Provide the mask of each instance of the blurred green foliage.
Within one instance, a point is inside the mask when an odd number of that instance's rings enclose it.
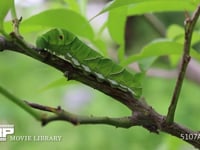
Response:
[[[0,147],[4,150],[47,149],[100,150],[104,149],[117,150],[123,149],[128,150],[136,149],[139,150],[153,150],[157,149],[162,150],[174,149],[178,150],[187,149],[192,149],[192,147],[186,143],[169,135],[162,133],[158,135],[152,134],[140,127],[133,127],[129,129],[123,129],[100,125],[79,126],[75,127],[66,122],[55,122],[43,127],[28,114],[0,95],[1,104],[0,107],[0,124],[15,124],[15,135],[57,135],[62,136],[62,142],[1,142]],[[78,95],[83,85],[75,82],[70,83],[64,80],[62,82],[66,82],[66,86],[62,86],[43,89],[60,78],[64,75],[51,67],[26,56],[13,52],[5,51],[0,53],[0,85],[10,90],[13,94],[22,99],[45,105],[57,107],[59,105],[67,110],[70,109],[69,105],[73,102],[73,98],[65,97],[75,84],[75,85],[74,95]],[[107,42],[109,38],[102,35],[100,30],[96,36],[96,30],[86,18],[84,11],[87,5],[86,0],[79,5],[75,0],[56,1],[48,1],[41,4],[45,6],[44,10],[54,8],[53,10],[49,10],[35,15],[25,16],[28,18],[22,23],[21,30],[24,37],[33,44],[36,36],[45,30],[52,27],[63,27],[88,40],[100,51],[106,56],[112,52],[104,52],[108,44],[109,49],[114,43]],[[134,30],[133,45],[128,48],[129,59],[123,59],[126,50],[120,49],[118,56],[122,61],[127,61],[126,65],[135,61],[137,56],[141,58],[147,58],[151,56],[157,56],[175,54],[176,52],[165,46],[165,53],[161,53],[161,51],[155,51],[155,43],[160,47],[163,46],[161,41],[151,43],[147,46],[148,52],[135,55],[131,55],[136,51],[140,51],[147,41],[153,41],[158,35],[148,24],[144,24],[144,18],[140,17],[143,21],[138,21],[130,28]],[[79,106],[74,110],[76,113],[88,115],[110,116],[117,117],[130,115],[129,110],[122,105],[111,100],[111,98],[95,90],[88,87],[88,92],[82,94],[91,95],[86,102]],[[168,80],[164,79],[146,77],[143,82],[143,95],[148,103],[160,113],[166,115],[175,83],[175,79]],[[200,122],[198,119],[198,99],[200,96],[197,85],[186,80],[184,84],[176,114],[176,121],[193,129],[198,129]],[[197,0],[176,1],[174,2],[182,5],[172,5],[170,2],[165,5],[160,0],[159,5],[153,5],[157,2],[153,0],[151,4],[144,2],[129,6],[130,3],[137,2],[137,0],[122,1],[118,0],[106,7],[102,11],[116,11],[114,7],[128,7],[127,16],[152,12],[179,11],[184,11],[186,6],[188,11],[194,10],[197,4]],[[184,44],[179,41],[183,36],[183,26],[173,25],[173,19],[166,20],[169,18],[175,18],[181,14],[175,14],[167,16],[162,14],[156,14],[166,24],[167,35],[166,39],[171,41],[168,45],[172,44],[172,48],[176,48],[177,44]],[[112,40],[125,49],[126,47],[122,37],[125,32],[124,30],[126,21],[124,19],[118,27],[117,22],[121,18],[113,14],[109,14],[115,18],[109,20],[108,24]],[[198,30],[196,30],[193,44],[200,42]],[[149,68],[152,62],[145,60],[143,64],[145,70]],[[11,31],[11,25],[9,21],[5,25],[7,33]],[[52,18],[49,14],[53,12],[58,13]],[[30,12],[31,7],[24,9],[24,12]],[[173,60],[174,66],[177,65],[178,60]],[[101,31],[106,25],[102,23]],[[62,19],[62,15],[66,15],[66,19]],[[149,9],[143,9],[150,5]],[[194,56],[199,57],[196,52]],[[180,25],[182,23],[175,22]]]

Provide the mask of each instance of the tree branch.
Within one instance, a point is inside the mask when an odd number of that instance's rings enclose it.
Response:
[[[112,126],[124,128],[129,128],[135,126],[144,126],[142,127],[148,128],[152,130],[158,128],[155,126],[149,126],[149,120],[144,119],[144,118],[143,114],[136,113],[132,116],[123,117],[119,118],[102,117],[90,116],[83,116],[75,114],[73,114],[62,109],[61,108],[60,106],[56,108],[51,107],[25,101],[25,103],[32,107],[33,108],[43,111],[50,112],[55,114],[54,116],[50,116],[44,115],[42,119],[42,125],[46,125],[51,122],[56,121],[65,121],[69,122],[74,125],[78,125],[99,124],[110,125]],[[180,125],[176,123],[172,123],[171,125],[165,122],[165,117],[156,114],[156,116],[152,116],[152,118],[156,119],[157,123],[159,126],[159,130],[165,132],[182,139],[183,140],[191,144],[196,147],[200,147],[200,138],[196,138],[195,140],[189,140],[187,137],[190,135],[199,135],[200,133],[198,132],[193,131]],[[155,133],[159,133],[158,131]]]
[[[197,10],[194,12],[192,17],[190,18],[186,18],[185,23],[185,39],[183,51],[182,61],[180,71],[177,80],[173,96],[171,102],[171,103],[168,109],[167,120],[165,120],[169,123],[171,123],[175,120],[174,119],[175,112],[179,97],[183,82],[183,81],[185,77],[186,70],[191,57],[190,56],[190,49],[192,37],[194,27],[199,17],[200,13],[200,6],[198,6]]]
[[[31,108],[25,103],[10,93],[2,87],[0,85],[0,93],[9,99],[14,103],[16,104],[27,112],[31,115],[37,120],[41,120],[41,114],[40,114]]]

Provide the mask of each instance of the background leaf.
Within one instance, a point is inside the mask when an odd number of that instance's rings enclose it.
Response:
[[[198,3],[194,3],[193,1],[189,0],[183,0],[185,1],[177,0],[167,0],[169,1],[163,0],[150,0],[146,1],[144,0],[144,1],[137,3],[128,7],[128,14],[126,15],[137,15],[146,13],[157,12],[175,11],[185,11],[185,10],[189,11],[193,11],[196,7]]]
[[[103,11],[101,11],[95,16],[101,15],[101,14],[114,9],[117,8],[129,5],[130,4],[137,3],[135,2],[139,2],[142,0],[125,0],[127,1],[123,0],[113,0],[113,1],[107,4],[102,10]]]
[[[107,23],[108,29],[111,36],[114,41],[118,44],[119,44],[118,53],[118,58],[119,60],[123,60],[124,59],[125,43],[125,38],[124,40],[125,33],[126,17],[126,13],[127,9],[128,8],[124,7],[120,9],[116,9],[109,12],[109,15]]]
[[[184,34],[184,28],[182,26],[176,25],[175,24],[170,26],[169,27],[167,30],[167,36],[169,39],[176,40],[176,39]]]
[[[128,11],[127,15],[131,15],[142,14],[150,12],[156,12],[173,11],[186,11],[184,10],[190,11],[194,10],[198,4],[198,1],[186,0],[183,1],[179,0],[171,0],[167,1],[165,0],[147,0],[149,1],[143,0],[114,0],[105,6],[96,16],[101,15],[101,14],[106,12],[117,8],[126,6],[128,7]]]
[[[146,58],[141,60],[140,59],[138,63],[141,71],[144,72],[146,72],[151,66],[157,58],[158,57],[148,57],[150,58]]]
[[[175,25],[168,26],[170,27],[167,29],[167,36],[168,38],[173,40],[174,41],[178,42],[179,43],[183,43],[184,41],[184,33],[185,35],[184,31],[184,27],[177,25],[173,24]],[[199,31],[194,31],[192,35],[192,38],[191,45],[193,45],[199,42],[200,40],[200,35]]]
[[[64,77],[60,78],[56,80],[49,83],[43,87],[39,89],[40,92],[44,92],[51,89],[61,87],[59,86],[64,86],[76,83],[76,81],[74,80],[66,81],[68,80]]]
[[[66,3],[70,6],[68,7],[75,11],[80,13],[80,10],[77,0],[63,0],[67,2]]]
[[[7,14],[9,10],[12,6],[13,0],[5,0],[7,1],[3,0],[0,0],[0,8],[1,6],[0,11],[0,32],[3,32],[4,30],[3,23],[4,19]]]
[[[54,27],[58,28],[62,28],[66,29],[75,34],[89,39],[93,39],[94,37],[93,29],[92,28],[87,20],[81,15],[80,14],[68,9],[51,9],[53,10],[48,10],[35,15],[29,18],[22,22],[21,27],[22,32],[45,31],[43,30],[46,28]]]
[[[140,53],[135,55],[131,56],[122,62],[121,65],[126,66],[131,63],[138,60],[155,56],[171,55],[182,55],[183,51],[183,44],[182,44],[175,42],[167,40],[157,40],[153,42],[144,47]],[[195,58],[200,60],[200,56],[192,47],[191,49],[191,55]]]
[[[83,0],[79,1],[79,2],[81,14],[85,15],[87,10],[87,8],[88,0]]]

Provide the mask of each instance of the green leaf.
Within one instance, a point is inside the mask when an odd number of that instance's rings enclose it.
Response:
[[[142,72],[146,72],[151,66],[155,61],[157,58],[158,57],[151,57],[143,59],[138,62],[140,69]]]
[[[118,43],[119,44],[125,43],[124,42],[124,32],[126,20],[126,9],[127,11],[126,7],[121,8],[123,9],[116,9],[109,12],[109,15],[107,23],[108,29],[110,34],[114,41]]]
[[[106,12],[120,7],[124,7],[124,6],[128,7],[128,11],[127,15],[132,15],[148,13],[156,12],[175,11],[186,11],[184,10],[190,11],[194,11],[197,6],[199,2],[198,1],[188,0],[183,0],[185,1],[179,0],[147,0],[114,0],[106,5],[95,17],[102,14]]]
[[[174,25],[176,24],[169,26],[169,28],[167,30],[167,36],[169,39],[173,39],[174,40],[178,38],[179,37],[184,35],[184,28],[178,25]]]
[[[70,8],[75,11],[79,13],[80,11],[80,10],[77,0],[65,0],[66,2],[69,6],[69,8]]]
[[[142,0],[113,0],[113,1],[107,4],[95,17],[100,15],[106,12],[114,9],[117,8],[129,5],[130,4],[137,3],[135,2],[139,2]]]
[[[179,55],[171,55],[170,57],[169,55],[170,65],[173,67],[177,66],[180,61],[180,60],[182,56],[181,55],[177,56]]]
[[[39,92],[44,92],[53,88],[61,87],[62,86],[66,86],[67,85],[76,83],[77,82],[73,80],[67,81],[65,77],[61,77],[63,78],[58,79],[54,81],[53,81],[47,85],[43,87],[40,89],[39,88]]]
[[[167,36],[168,38],[173,40],[174,41],[179,43],[183,43],[184,42],[184,38],[185,34],[184,29],[182,26],[176,25],[171,25],[167,30]],[[200,35],[199,31],[194,30],[193,33],[192,38],[191,45],[193,45],[199,42],[200,40]]]
[[[53,27],[66,29],[75,34],[80,36],[85,37],[89,39],[93,39],[94,37],[93,29],[92,28],[87,20],[82,16],[80,14],[68,9],[55,9],[51,10],[48,10],[35,15],[27,19],[21,23],[21,31],[25,33],[30,32],[38,31],[42,31],[45,29],[51,28]]]
[[[124,61],[125,49],[125,44],[124,43],[120,45],[118,49],[118,59],[120,63],[123,59]]]
[[[87,7],[88,0],[81,0],[80,2],[79,0],[80,11],[81,9],[81,14],[83,14],[85,16],[86,15]]]
[[[167,30],[167,36],[170,40],[171,39],[176,42],[179,43],[183,44],[184,42],[185,35],[184,28],[181,26],[177,25],[173,24],[175,25],[171,25]],[[172,55],[169,57],[171,65],[173,66],[177,66],[177,65],[180,61],[181,57],[182,56]],[[192,39],[191,44],[192,45],[193,45],[199,42],[200,40],[200,33],[197,31],[193,31]]]
[[[122,66],[126,66],[131,63],[135,61],[142,60],[142,59],[151,57],[167,55],[182,55],[183,51],[183,44],[172,41],[166,40],[166,39],[164,40],[157,40],[145,46],[140,53],[135,55],[131,56],[125,60],[121,63]],[[195,58],[200,60],[200,56],[192,47],[191,50],[191,56],[193,56]]]
[[[98,48],[98,52],[102,53],[100,54],[106,57],[108,56],[107,47],[106,43],[102,40],[98,38],[94,38],[96,39],[90,42],[92,42],[94,46]]]
[[[109,12],[109,15],[107,23],[108,29],[111,36],[116,43],[119,44],[118,55],[119,60],[123,60],[124,58],[124,53],[125,43],[124,36],[125,32],[126,18],[126,14],[127,8],[125,7],[121,7],[123,8],[113,10]]]
[[[200,43],[200,33],[197,31],[193,31],[191,44],[193,47],[193,45],[198,43],[199,41]]]
[[[157,12],[175,11],[183,11],[187,10],[188,11],[192,11],[196,9],[198,3],[194,3],[193,1],[189,0],[183,0],[185,1],[177,0],[151,0],[145,1],[146,0],[139,2],[133,5],[130,5],[128,9],[128,14],[126,15],[138,15],[146,13]]]
[[[0,0],[0,8],[1,6],[0,11],[0,31],[1,33],[4,32],[4,26],[3,28],[4,24],[3,26],[4,19],[7,14],[9,10],[12,6],[13,0]]]

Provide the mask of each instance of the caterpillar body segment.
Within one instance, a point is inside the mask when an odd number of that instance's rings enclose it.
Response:
[[[135,76],[135,75],[130,72],[124,68],[114,62],[110,59],[104,57],[81,41],[73,34],[63,29],[59,29],[55,28],[47,32],[37,39],[36,44],[38,48],[42,48],[50,51],[51,52],[65,57],[65,59],[72,63],[73,66],[83,70],[84,72],[89,73],[95,75],[98,81],[105,81],[109,82],[112,87],[117,88],[126,92],[130,92],[133,96],[138,97],[142,96],[141,95],[141,87],[140,83]]]

